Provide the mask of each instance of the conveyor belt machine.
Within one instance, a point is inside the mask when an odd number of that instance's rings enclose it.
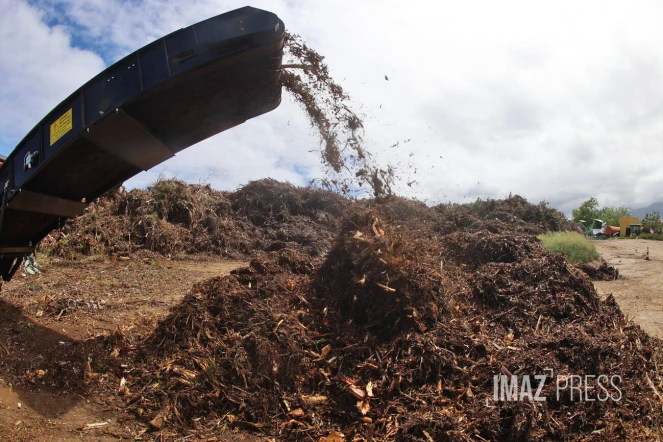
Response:
[[[274,14],[248,6],[201,22],[170,34],[136,51],[103,71],[63,101],[32,129],[5,160],[0,170],[2,193],[0,212],[0,274],[5,282],[11,278],[25,257],[32,253],[37,243],[66,219],[79,215],[91,201],[140,172],[151,168],[172,157],[178,152],[202,140],[276,108],[281,100],[281,66],[285,24]]]

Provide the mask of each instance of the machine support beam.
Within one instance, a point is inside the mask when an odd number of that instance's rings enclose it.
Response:
[[[7,203],[7,208],[15,210],[53,215],[61,217],[72,218],[82,213],[87,205],[86,203],[68,200],[21,189],[11,201]]]

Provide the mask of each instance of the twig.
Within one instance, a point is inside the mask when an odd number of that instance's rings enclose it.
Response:
[[[658,398],[659,399],[659,403],[663,403],[663,398],[648,375],[648,373],[645,373],[645,377],[649,385]]]
[[[4,349],[7,354],[8,357],[10,355],[10,353],[7,347],[5,347],[1,342],[0,344],[0,348],[1,346],[3,350]]]
[[[389,292],[396,292],[396,289],[392,288],[382,284],[378,283],[376,283],[377,286]]]
[[[108,425],[108,422],[100,422],[98,423],[94,423],[86,424],[84,430],[94,429]]]

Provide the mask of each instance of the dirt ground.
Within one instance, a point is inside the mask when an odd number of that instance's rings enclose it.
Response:
[[[595,281],[594,284],[598,292],[603,296],[612,293],[615,297],[622,311],[637,323],[650,335],[663,339],[663,242],[651,240],[629,239],[612,239],[605,241],[596,241],[595,243],[601,255],[609,264],[619,269],[620,279],[613,281]],[[650,261],[643,259],[649,246]]]
[[[56,346],[65,347],[122,329],[123,335],[136,338],[153,330],[157,323],[190,289],[194,282],[227,273],[244,263],[233,261],[182,261],[128,260],[110,261],[101,259],[78,262],[42,258],[43,274],[31,275],[17,274],[12,281],[3,285],[0,295],[0,411],[0,441],[43,441],[47,440],[70,441],[112,441],[137,438],[145,428],[140,427],[115,404],[109,404],[98,398],[62,392],[40,381],[39,365],[42,354]],[[21,361],[21,366],[32,367],[25,375],[17,372],[16,361]],[[248,440],[244,436],[228,434],[228,440]]]

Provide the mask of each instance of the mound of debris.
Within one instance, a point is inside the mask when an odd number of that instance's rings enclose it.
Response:
[[[326,254],[338,229],[340,217],[351,201],[329,190],[298,187],[271,179],[252,181],[235,192],[216,191],[208,185],[187,184],[178,180],[161,180],[146,190],[136,189],[129,191],[122,189],[110,193],[90,205],[83,215],[66,223],[42,242],[41,247],[53,255],[71,259],[92,255],[164,255],[206,254],[232,258],[253,257],[258,251],[274,251],[287,248],[299,250],[308,255],[320,257]],[[518,196],[503,200],[478,201],[469,205],[439,205],[432,210],[423,203],[390,195],[381,199],[381,210],[396,224],[410,223],[415,229],[432,227],[441,235],[457,232],[471,233],[486,230],[493,233],[508,232],[530,235],[570,228],[561,213],[543,203],[534,206]],[[354,203],[362,207],[371,207],[376,201],[366,199]]]
[[[619,272],[617,268],[609,265],[605,260],[599,260],[597,261],[581,264],[576,264],[576,268],[577,267],[589,276],[592,280],[603,281],[608,281],[615,280],[619,278]]]
[[[456,225],[461,224],[473,226],[479,229],[485,228],[484,221],[502,221],[509,230],[531,234],[540,234],[548,232],[567,231],[575,231],[577,226],[572,222],[567,220],[564,214],[553,208],[543,201],[536,205],[530,203],[519,195],[511,196],[503,200],[496,200],[490,199],[484,200],[478,199],[472,203],[460,205],[456,204],[444,204],[436,206],[436,209],[448,219],[455,221]]]
[[[184,434],[205,437],[221,424],[255,430],[279,440],[392,440],[413,441],[450,440],[650,440],[662,436],[663,419],[660,372],[661,343],[624,318],[612,297],[601,302],[588,278],[563,257],[546,251],[532,235],[476,228],[472,231],[439,232],[444,220],[402,217],[403,200],[382,203],[362,202],[350,207],[326,260],[314,259],[296,250],[281,250],[258,255],[247,268],[199,284],[143,344],[127,378],[129,407],[165,439]]]
[[[236,192],[223,192],[214,190],[208,185],[187,184],[178,180],[161,180],[146,190],[136,189],[127,192],[123,189],[110,193],[89,206],[83,215],[65,223],[62,229],[52,233],[42,246],[52,254],[72,259],[82,255],[122,255],[144,251],[165,255],[194,254],[211,254],[234,258],[252,256],[258,251],[294,248],[312,256],[322,256],[329,248],[336,229],[338,216],[347,204],[346,199],[330,191],[299,187],[269,179],[248,183]]]

